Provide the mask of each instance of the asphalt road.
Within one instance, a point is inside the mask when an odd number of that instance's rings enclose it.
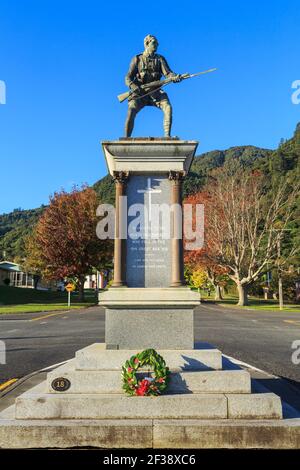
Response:
[[[292,347],[292,343],[296,340],[300,341],[300,313],[292,312],[245,310],[241,311],[236,309],[205,304],[197,309],[195,317],[195,337],[199,340],[203,340],[215,345],[225,354],[275,375],[287,378],[300,382],[300,366],[292,363],[292,354],[296,351]],[[298,357],[300,361],[300,351]]]
[[[0,315],[0,340],[4,341],[6,346],[6,365],[0,364],[0,384],[11,378],[19,378],[45,367],[62,362],[73,357],[76,351],[92,343],[104,341],[104,311],[100,308],[96,307],[87,309],[73,310],[66,312],[27,314],[15,314]]]
[[[300,365],[293,365],[291,358],[293,351],[291,345],[294,340],[300,340],[300,313],[286,313],[266,311],[241,311],[209,304],[203,304],[195,311],[195,336],[197,341],[203,341],[211,343],[221,349],[223,353],[245,362],[273,374],[295,380],[300,382]],[[12,378],[19,378],[45,367],[64,361],[74,356],[76,351],[94,342],[104,342],[104,311],[98,307],[92,307],[87,309],[45,314],[34,314],[0,315],[0,340],[4,341],[6,346],[6,364],[0,364],[0,384]]]

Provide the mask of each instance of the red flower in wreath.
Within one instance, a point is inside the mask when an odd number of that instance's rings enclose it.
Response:
[[[128,395],[143,396],[157,396],[164,392],[167,386],[169,370],[163,358],[153,349],[147,349],[133,356],[128,360],[122,368],[123,388]],[[153,372],[152,376],[139,381],[137,379],[138,369],[146,365],[150,366]]]
[[[164,383],[165,381],[165,379],[161,377],[162,378],[160,378],[156,381],[159,383]]]
[[[136,395],[140,396],[144,396],[146,395],[150,385],[150,382],[148,380],[144,379],[140,382],[138,389],[137,387],[136,391]]]

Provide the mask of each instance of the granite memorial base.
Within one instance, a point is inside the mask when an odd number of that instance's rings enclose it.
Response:
[[[170,368],[170,381],[167,393],[157,397],[126,396],[122,390],[121,369],[126,360],[139,351],[135,350],[117,350],[107,349],[104,343],[96,343],[78,351],[74,359],[48,373],[47,380],[20,395],[13,405],[0,413],[0,448],[69,448],[73,447],[126,448],[298,448],[300,443],[300,419],[282,419],[282,406],[280,398],[273,393],[251,393],[250,372],[240,369],[222,369],[222,353],[215,348],[199,343],[193,350],[158,350]],[[57,382],[70,385],[57,390]]]
[[[194,309],[199,303],[199,294],[185,287],[160,289],[156,288],[113,288],[99,295],[99,305],[106,307],[105,334],[106,345],[119,349],[145,348],[165,349],[194,349]]]

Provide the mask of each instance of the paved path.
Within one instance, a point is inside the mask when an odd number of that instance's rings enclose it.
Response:
[[[211,304],[203,304],[195,312],[195,332],[196,340],[207,341],[217,346],[224,353],[251,364],[268,372],[295,380],[300,382],[300,365],[294,365],[291,360],[292,351],[291,347],[293,340],[300,340],[300,313],[242,311],[218,306]],[[5,365],[0,365],[0,384],[11,378],[18,378],[40,369],[66,360],[74,356],[75,351],[95,342],[104,342],[104,311],[97,306],[86,309],[44,314],[34,314],[0,315],[0,339],[5,342],[7,350],[7,360]]]

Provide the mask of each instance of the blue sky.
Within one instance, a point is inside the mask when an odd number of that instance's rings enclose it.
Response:
[[[69,190],[73,184],[93,183],[107,173],[100,145],[101,140],[118,138],[122,136],[127,107],[117,102],[116,95],[126,90],[124,80],[131,57],[143,50],[143,37],[150,33],[159,37],[159,52],[166,57],[172,69],[179,73],[200,71],[217,66],[217,72],[178,84],[171,85],[166,89],[173,104],[174,116],[173,134],[185,139],[200,140],[199,153],[211,150],[249,144],[275,149],[281,137],[290,138],[300,117],[300,105],[291,104],[292,82],[300,79],[299,42],[300,9],[297,1],[217,1],[203,1],[177,0],[161,2],[120,2],[46,0],[32,1],[1,0],[0,7],[0,79],[6,82],[7,96],[6,105],[0,105],[0,155],[1,159],[0,212],[8,212],[17,207],[32,208],[48,202],[48,195],[62,188]],[[134,136],[162,135],[162,116],[159,110],[149,108],[143,110],[137,117]]]

